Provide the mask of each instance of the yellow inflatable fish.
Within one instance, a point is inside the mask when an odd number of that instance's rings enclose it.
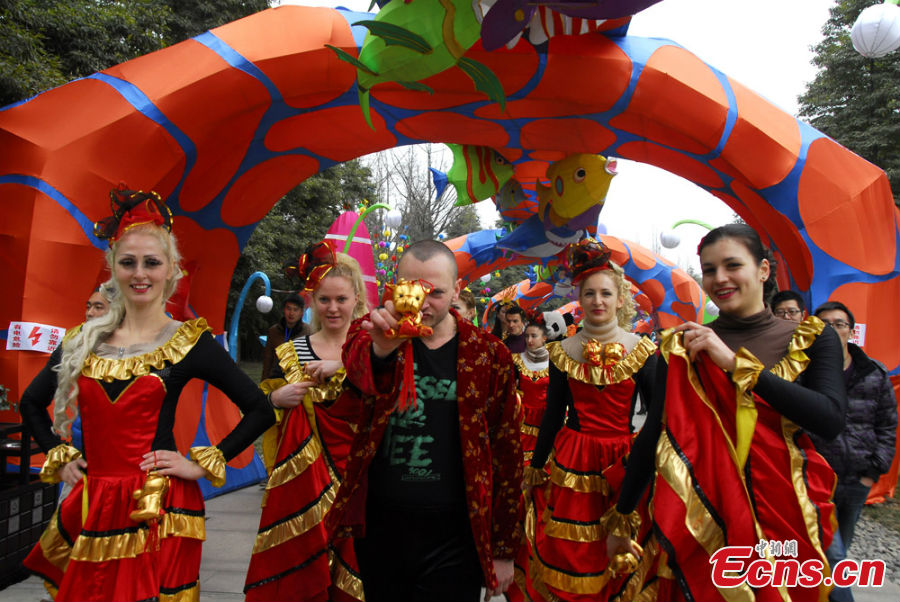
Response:
[[[583,228],[595,223],[613,178],[616,174],[616,160],[593,154],[574,154],[549,165],[546,174],[551,186],[545,186],[537,181],[536,186],[539,203],[538,214],[546,227],[566,227],[570,229]]]

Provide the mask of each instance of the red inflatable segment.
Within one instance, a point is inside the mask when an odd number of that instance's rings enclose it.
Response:
[[[615,133],[592,120],[580,118],[552,119],[530,121],[522,126],[520,136],[520,144],[525,149],[540,149],[530,154],[531,158],[552,161],[559,160],[572,153],[587,153],[600,154],[617,140]]]
[[[224,324],[226,305],[219,299],[205,292],[210,291],[227,291],[232,280],[234,267],[240,254],[236,238],[229,230],[224,229],[204,230],[191,219],[176,216],[173,224],[182,256],[196,262],[198,267],[192,277],[190,304],[196,315],[205,317],[210,324]],[[220,267],[227,266],[227,270]]]
[[[4,201],[0,205],[0,253],[4,260],[4,285],[9,290],[16,290],[17,294],[0,295],[0,308],[7,319],[54,324],[70,324],[73,313],[84,317],[84,301],[93,289],[96,277],[104,262],[104,252],[84,244],[84,233],[70,216],[58,203],[32,188],[15,184],[0,184],[0,193]],[[83,291],[83,296],[73,297],[63,293],[77,288]],[[15,353],[0,354],[4,359],[15,357]],[[46,362],[46,356],[34,352],[17,355],[40,355]],[[41,216],[40,221],[34,221],[35,214]],[[36,266],[47,269],[34,272]]]
[[[875,274],[886,274],[894,269],[896,259],[895,218],[897,207],[883,203],[885,196],[891,197],[890,185],[881,169],[859,157],[850,153],[829,138],[821,138],[812,142],[807,153],[807,166],[800,178],[798,193],[799,210],[809,236],[823,251],[858,270]]]
[[[221,213],[222,221],[231,226],[242,226],[256,223],[267,214],[272,205],[294,187],[298,176],[306,178],[319,172],[319,161],[311,157],[300,155],[285,155],[270,159],[256,165],[246,172],[231,186],[222,203]]]
[[[610,125],[668,146],[699,154],[705,154],[716,148],[723,133],[728,112],[728,100],[721,84],[709,66],[691,53],[676,46],[662,46],[653,53],[642,70],[630,102],[625,111],[610,120]],[[668,88],[669,92],[662,103],[659,88]],[[685,119],[693,125],[687,133],[684,127]]]
[[[265,143],[268,148],[277,152],[305,149],[337,162],[347,161],[370,152],[395,147],[397,138],[386,128],[383,117],[373,110],[372,115],[373,130],[367,127],[362,113],[358,106],[339,106],[321,109],[315,112],[305,113],[284,119],[274,124],[266,135]]]
[[[601,35],[552,37],[549,41],[549,51],[545,71],[539,83],[526,99],[507,101],[506,111],[502,112],[496,103],[475,110],[475,116],[491,119],[566,117],[576,114],[589,114],[609,110],[625,91],[630,80],[632,68],[631,59],[612,41]],[[595,77],[588,75],[603,73],[603,77]],[[482,61],[482,54],[476,54],[475,58]]]
[[[196,149],[195,165],[188,173],[179,195],[181,208],[187,211],[199,210],[208,204],[227,183],[240,164],[262,117],[269,104],[269,95],[262,83],[242,71],[231,68],[220,56],[194,39],[159,51],[165,61],[181,65],[190,65],[191,69],[160,69],[160,55],[147,55],[111,68],[106,73],[131,83],[156,104],[170,122],[191,139]],[[242,89],[242,94],[228,94],[233,89]]]
[[[250,61],[266,75],[279,90],[288,105],[300,108],[315,107],[335,99],[352,86],[356,78],[356,72],[323,45],[330,44],[339,47],[356,56],[356,45],[347,21],[332,9],[292,6],[283,6],[256,14],[215,29],[214,34],[242,56]]]
[[[77,203],[81,211],[92,221],[109,214],[109,191],[111,182],[154,182],[154,188],[165,198],[174,190],[185,167],[185,159],[177,144],[165,130],[138,112],[112,87],[96,79],[82,79],[40,95],[15,109],[0,112],[0,131],[6,132],[0,152],[3,172],[37,177],[54,185],[63,195]],[[136,162],[133,158],[138,146],[145,160]],[[47,120],[52,115],[64,115],[54,120]]]
[[[564,159],[568,155],[563,151],[541,150],[536,150],[531,152],[527,155],[532,159],[543,162],[547,164]]]
[[[741,84],[729,78],[729,82],[736,99],[738,109],[737,120],[722,151],[720,159],[710,161],[710,165],[722,169],[753,188],[760,189],[780,183],[796,165],[801,147],[800,131],[796,119]]]
[[[509,135],[502,125],[491,121],[476,119],[455,113],[437,112],[427,112],[400,120],[395,124],[398,132],[411,138],[425,141],[438,140],[451,143],[490,146],[495,148],[506,147],[509,143]]]
[[[533,160],[519,163],[515,165],[514,178],[525,187],[533,187],[535,180],[546,180],[546,170],[551,160]],[[536,153],[530,153],[532,157]],[[537,153],[542,156],[545,153]],[[549,156],[556,156],[551,154]]]
[[[900,276],[883,282],[875,283],[850,283],[838,286],[829,297],[829,300],[840,301],[852,309],[856,324],[865,324],[867,328],[865,343],[865,352],[883,362],[888,367],[900,364],[900,347],[897,343],[896,333],[900,332],[900,315],[896,310],[896,304],[900,296]],[[892,333],[892,336],[879,336],[879,333]]]

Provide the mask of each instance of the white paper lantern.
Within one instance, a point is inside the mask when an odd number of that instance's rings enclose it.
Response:
[[[705,311],[707,315],[714,316],[718,316],[719,312],[719,308],[713,301],[708,299],[705,305]]]
[[[273,306],[273,302],[272,298],[266,295],[262,295],[256,299],[256,307],[259,312],[264,313],[268,313],[272,310]]]
[[[851,40],[854,47],[861,55],[870,58],[882,57],[900,47],[900,7],[894,4],[885,3],[867,7],[860,13],[851,31]]]
[[[385,223],[390,229],[396,230],[400,227],[402,220],[402,213],[397,209],[391,209],[385,217]]]
[[[660,242],[663,247],[670,249],[677,247],[680,243],[680,237],[675,231],[669,230],[671,231],[660,233]]]

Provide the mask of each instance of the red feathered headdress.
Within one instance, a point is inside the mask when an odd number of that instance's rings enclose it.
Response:
[[[110,190],[110,203],[112,215],[99,221],[94,224],[94,235],[100,239],[108,240],[112,243],[118,241],[127,231],[136,226],[146,224],[154,224],[163,228],[170,233],[172,229],[172,214],[161,198],[159,194],[153,191],[148,192],[127,190],[124,184],[120,184],[117,188]]]

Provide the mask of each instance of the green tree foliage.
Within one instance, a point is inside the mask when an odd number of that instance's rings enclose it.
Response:
[[[266,0],[0,0],[0,107],[22,100],[49,89],[178,42],[212,28],[267,8]]]
[[[168,39],[173,41],[181,41],[198,35],[208,30],[266,9],[269,5],[268,0],[167,0],[164,4],[168,5],[171,12],[167,21]]]
[[[815,78],[800,97],[800,112],[812,125],[859,155],[885,170],[889,178],[896,203],[900,204],[900,104],[900,53],[895,51],[880,59],[867,59],[853,49],[850,36],[852,26],[861,11],[872,4],[872,0],[839,0],[831,10],[831,16],[823,28],[824,40],[815,47],[816,55],[812,62],[820,69]]]
[[[374,199],[375,192],[369,169],[355,160],[334,166],[305,180],[277,202],[264,219],[260,222],[244,248],[236,266],[229,293],[226,325],[230,324],[232,313],[242,288],[252,272],[261,271],[268,275],[272,284],[275,307],[269,314],[260,314],[255,308],[255,300],[262,292],[262,284],[255,284],[248,296],[241,313],[239,333],[241,355],[243,359],[255,359],[261,356],[262,348],[256,337],[265,334],[269,327],[280,319],[282,302],[288,293],[296,288],[296,283],[288,281],[282,270],[287,264],[295,263],[308,245],[322,240],[333,222],[345,207],[355,207],[363,198]]]

